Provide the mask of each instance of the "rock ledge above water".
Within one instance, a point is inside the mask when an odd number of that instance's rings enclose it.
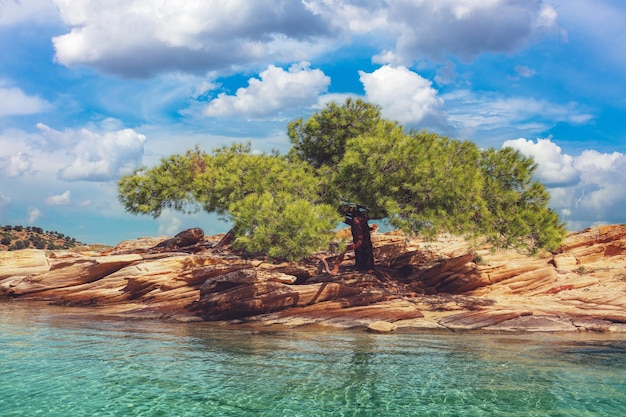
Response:
[[[530,257],[511,251],[493,251],[487,247],[475,248],[461,238],[443,236],[435,241],[408,239],[398,232],[373,235],[378,269],[368,274],[352,270],[353,260],[347,256],[337,277],[326,274],[317,256],[298,263],[269,264],[262,259],[247,258],[215,246],[222,236],[204,236],[202,229],[191,229],[171,238],[144,238],[124,242],[104,252],[83,252],[30,250],[0,252],[0,300],[36,300],[75,308],[76,313],[92,313],[130,317],[158,317],[182,320],[203,320],[250,326],[288,326],[322,325],[338,328],[375,327],[382,323],[391,330],[462,331],[571,331],[626,332],[626,224],[596,227],[569,234],[558,253]]]

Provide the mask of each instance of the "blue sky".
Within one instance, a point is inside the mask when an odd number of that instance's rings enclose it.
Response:
[[[626,93],[626,3],[620,0],[579,0],[555,1],[523,0],[207,0],[0,0],[0,224],[33,225],[64,233],[84,242],[110,244],[143,236],[172,235],[187,227],[203,227],[208,234],[225,232],[228,226],[208,214],[185,215],[169,211],[157,219],[125,213],[117,199],[116,180],[139,166],[156,164],[161,157],[199,146],[207,150],[236,141],[250,141],[257,150],[288,150],[287,122],[309,116],[332,100],[342,102],[350,96],[380,105],[385,116],[413,129],[428,129],[455,138],[471,140],[483,148],[511,146],[535,158],[539,166],[536,177],[551,190],[551,205],[573,231],[597,224],[626,223]]]

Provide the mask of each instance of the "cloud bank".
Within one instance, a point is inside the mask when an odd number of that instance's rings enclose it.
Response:
[[[536,175],[538,180],[546,184],[552,195],[551,206],[557,210],[568,223],[571,230],[581,229],[582,225],[593,223],[618,223],[623,217],[623,209],[626,205],[626,155],[618,152],[603,153],[593,150],[586,150],[575,156],[566,154],[550,139],[527,140],[523,138],[504,142],[503,146],[508,146],[534,158],[538,165]]]
[[[556,9],[540,0],[511,1],[499,0],[482,1],[432,0],[418,2],[406,0],[365,2],[358,0],[331,1],[325,0],[230,0],[226,2],[215,0],[164,0],[160,2],[149,0],[116,0],[104,2],[97,0],[53,0],[69,32],[53,38],[57,62],[67,66],[83,65],[125,77],[146,77],[163,72],[178,71],[202,74],[212,70],[227,71],[239,67],[289,63],[312,59],[326,52],[358,42],[378,50],[376,62],[409,65],[426,57],[440,61],[450,54],[468,61],[485,52],[506,53],[518,50],[539,33],[558,28]]]
[[[99,134],[83,129],[77,132],[73,131],[67,131],[63,133],[72,136],[76,135],[80,137],[75,145],[68,153],[74,158],[71,163],[59,171],[58,178],[69,181],[108,181],[119,178],[121,175],[129,173],[140,164],[143,156],[143,144],[147,138],[143,135],[137,133],[131,129],[127,129]]]
[[[115,1],[83,0],[79,1],[53,0],[65,25],[71,28],[70,32],[53,39],[57,61],[67,66],[84,65],[126,77],[145,77],[162,72],[175,71],[201,73],[211,70],[228,70],[234,67],[261,63],[284,62],[306,59],[313,55],[321,41],[335,32],[331,24],[312,12],[303,2],[279,0],[230,0],[226,2],[218,0],[166,0],[159,2],[148,0],[119,0]]]
[[[110,181],[130,172],[142,163],[146,136],[138,133],[132,129],[124,129],[99,132],[88,128],[56,130],[44,124],[38,123],[39,134],[27,134],[23,132],[11,132],[0,135],[0,171],[9,178],[15,178],[27,176],[43,175],[47,178],[55,177],[65,181]]]
[[[386,11],[388,16],[387,21],[390,28],[395,27],[398,34],[394,50],[382,54],[378,57],[379,62],[413,63],[417,57],[426,56],[432,59],[441,61],[448,55],[454,55],[465,61],[470,61],[485,52],[504,53],[514,52],[527,44],[534,35],[540,32],[557,29],[557,12],[553,7],[539,0],[513,1],[498,0],[482,1],[461,1],[451,0],[421,1],[400,0],[391,3]]]

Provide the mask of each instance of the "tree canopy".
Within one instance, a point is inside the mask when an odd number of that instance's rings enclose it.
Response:
[[[289,152],[289,156],[293,159],[300,159],[316,169],[324,167],[334,167],[342,161],[349,141],[358,136],[370,133],[379,128],[381,123],[394,124],[383,119],[379,107],[365,102],[359,99],[355,100],[348,98],[344,105],[340,106],[334,102],[329,103],[326,107],[306,120],[298,119],[288,123],[288,135],[293,146]]]
[[[497,247],[512,247],[534,251],[541,248],[556,249],[565,235],[565,229],[557,214],[548,208],[549,194],[543,185],[533,179],[536,166],[533,160],[510,148],[481,150],[473,142],[450,139],[431,132],[407,132],[399,124],[382,118],[379,107],[360,100],[348,100],[342,105],[331,103],[307,120],[298,119],[288,124],[288,133],[292,147],[287,155],[252,152],[250,144],[236,144],[206,153],[198,148],[165,158],[153,168],[142,168],[119,180],[119,199],[128,211],[157,217],[166,209],[188,212],[203,210],[216,213],[233,223],[235,247],[249,252],[262,253],[273,259],[298,259],[327,248],[340,217],[338,210],[342,203],[350,202],[368,207],[370,218],[386,218],[394,225],[410,233],[431,236],[444,232],[476,237],[484,236]]]

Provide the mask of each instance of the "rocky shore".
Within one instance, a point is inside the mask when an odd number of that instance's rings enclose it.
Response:
[[[626,224],[596,227],[569,234],[558,252],[533,256],[476,245],[459,238],[442,236],[436,241],[409,239],[397,232],[373,234],[377,269],[369,273],[356,272],[349,256],[345,258],[338,275],[326,274],[321,258],[333,259],[330,252],[296,263],[270,264],[261,258],[247,257],[216,246],[222,236],[204,236],[202,229],[190,229],[172,238],[142,238],[125,242],[105,251],[48,251],[31,249],[0,253],[0,302],[38,301],[74,308],[81,313],[180,320],[204,320],[229,325],[271,327],[327,326],[337,328],[366,328],[379,332],[410,330],[445,331],[537,331],[566,332],[571,331],[626,332]]]

